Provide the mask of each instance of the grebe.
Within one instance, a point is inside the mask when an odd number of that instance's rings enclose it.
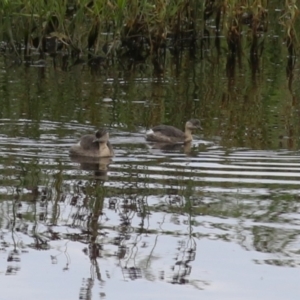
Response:
[[[112,146],[109,141],[109,133],[105,130],[107,129],[100,129],[94,134],[90,134],[82,136],[80,140],[77,144],[71,146],[70,151],[70,155],[75,156],[98,157],[110,157],[114,156],[114,152]]]
[[[149,130],[146,134],[146,139],[147,141],[164,143],[169,143],[173,144],[180,143],[187,143],[192,141],[192,131],[196,129],[202,129],[200,123],[201,122],[197,119],[192,119],[188,121],[187,121],[185,125],[185,132],[184,132],[177,128],[173,126],[165,125],[160,125],[156,126]]]

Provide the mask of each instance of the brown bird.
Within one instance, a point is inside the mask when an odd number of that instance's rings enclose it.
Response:
[[[191,119],[185,123],[185,130],[184,132],[177,128],[173,126],[165,125],[160,125],[156,126],[149,130],[146,134],[146,139],[147,141],[163,143],[168,143],[172,144],[181,143],[187,143],[192,141],[192,131],[196,129],[202,129],[200,122],[198,119]]]
[[[103,129],[103,128],[98,130],[95,134],[90,134],[82,136],[80,140],[77,144],[71,146],[70,151],[70,155],[72,156],[76,156],[99,157],[110,157],[114,156],[114,152],[112,146],[109,141],[109,134],[106,129]]]

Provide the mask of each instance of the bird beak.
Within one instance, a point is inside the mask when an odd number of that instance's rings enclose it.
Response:
[[[103,142],[107,142],[109,137],[108,134],[107,134],[103,135],[103,136],[99,138],[95,138],[93,141],[93,143],[96,142],[102,143]]]
[[[93,141],[93,143],[97,142],[101,142],[99,143],[103,142],[103,139],[102,138],[95,138]]]

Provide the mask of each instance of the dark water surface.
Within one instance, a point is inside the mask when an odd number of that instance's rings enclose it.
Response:
[[[226,71],[226,56],[215,65],[212,60],[193,60],[185,54],[178,65],[169,58],[167,71],[161,76],[154,75],[150,67],[137,66],[135,70],[126,71],[114,68],[92,72],[86,64],[71,66],[67,72],[61,70],[49,57],[46,67],[36,65],[28,66],[12,64],[12,59],[0,57],[0,278],[1,285],[0,299],[200,299],[299,299],[300,234],[299,85],[299,65],[295,66],[293,73],[287,73],[285,53],[273,52],[271,46],[260,60],[260,71],[253,73],[246,58],[231,76]],[[203,131],[196,133],[192,148],[163,149],[145,142],[144,135],[146,129],[161,122],[183,127],[186,120],[195,116],[202,120]],[[91,162],[70,160],[67,149],[83,134],[93,132],[99,126],[108,127],[116,157]]]

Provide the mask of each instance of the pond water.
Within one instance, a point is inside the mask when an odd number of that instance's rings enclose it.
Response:
[[[93,72],[85,63],[70,65],[67,72],[61,66],[64,57],[46,58],[46,65],[33,62],[30,66],[14,63],[14,58],[0,57],[0,273],[1,288],[0,299],[166,299],[195,299],[201,296],[205,299],[299,299],[300,234],[299,87],[295,83],[299,75],[299,64],[287,73],[284,48],[274,50],[271,42],[259,61],[260,69],[253,72],[245,56],[241,65],[235,67],[235,74],[229,74],[225,54],[215,65],[213,56],[210,60],[191,59],[186,53],[178,62],[168,55],[165,74],[155,75],[150,66],[137,65],[135,69],[126,70],[114,67]],[[185,121],[193,116],[201,119],[203,130],[195,133],[192,146],[167,149],[145,142],[145,130],[158,123],[172,124],[183,129]],[[70,159],[69,148],[83,134],[90,133],[103,126],[108,128],[116,156],[112,159],[103,159],[91,162]]]

